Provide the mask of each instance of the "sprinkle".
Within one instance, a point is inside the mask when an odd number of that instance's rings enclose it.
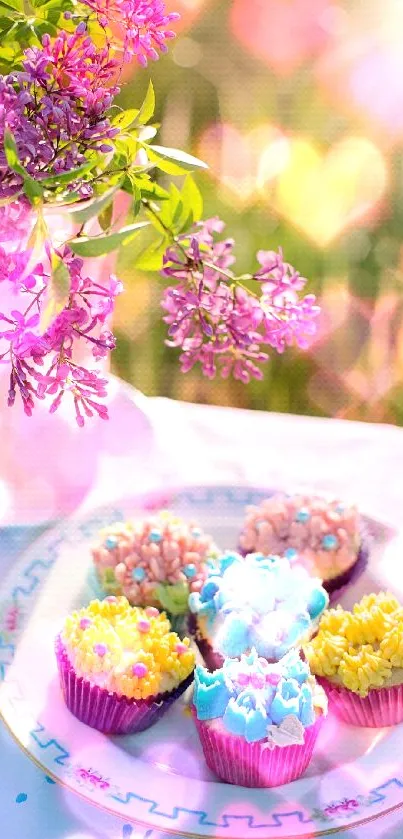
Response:
[[[272,672],[267,674],[266,675],[266,682],[271,685],[275,686],[280,682],[281,678],[281,677],[278,673]]]
[[[177,644],[176,645],[175,650],[178,655],[181,655],[188,651],[189,648],[184,644],[183,643],[179,643]]]
[[[332,534],[327,534],[323,537],[322,541],[322,545],[325,550],[332,550],[337,548],[338,546],[338,541],[336,537]]]
[[[344,505],[340,504],[336,506],[335,511],[337,513],[340,515],[341,515],[345,512],[345,508]]]
[[[184,566],[183,570],[186,577],[188,578],[192,578],[196,575],[197,571],[196,567],[195,565],[191,563]]]
[[[295,517],[296,522],[304,523],[308,521],[310,517],[310,512],[306,508],[302,508],[302,509],[298,511]]]
[[[137,663],[133,665],[132,669],[133,675],[137,676],[139,678],[144,678],[148,673],[148,669],[146,665],[142,662],[137,662]]]
[[[146,575],[144,568],[140,567],[138,567],[133,569],[132,573],[132,577],[135,581],[140,582],[141,582],[145,579]]]
[[[28,797],[26,793],[19,793],[16,797],[15,801],[19,804],[20,803],[24,803],[27,799]]]
[[[83,630],[87,629],[92,623],[91,619],[87,617],[83,617],[80,621],[80,628]]]
[[[296,549],[291,547],[289,547],[285,552],[286,553],[284,555],[287,559],[292,560],[297,557],[298,553]]]
[[[137,627],[140,633],[148,633],[150,630],[150,623],[148,620],[144,619],[140,619],[137,624]]]
[[[94,645],[93,649],[94,653],[95,653],[101,657],[105,656],[108,650],[108,648],[106,644],[100,643],[98,643]]]
[[[159,616],[159,612],[157,608],[153,607],[147,607],[145,610],[146,615],[151,618],[153,617],[157,617]]]
[[[113,550],[117,547],[118,543],[118,540],[116,536],[111,536],[107,537],[104,544],[105,548],[109,551]]]
[[[116,603],[117,601],[117,600],[116,596],[112,595],[110,595],[105,598],[105,602],[110,603]]]
[[[200,528],[196,528],[198,527],[192,529],[191,534],[193,538],[198,539],[201,537],[201,532]]]
[[[157,543],[161,541],[162,539],[162,534],[160,530],[156,529],[152,529],[149,534],[149,541]]]

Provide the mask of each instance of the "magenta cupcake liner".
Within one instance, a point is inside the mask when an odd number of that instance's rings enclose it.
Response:
[[[138,733],[148,728],[160,719],[175,701],[187,688],[193,682],[193,672],[175,690],[142,700],[131,699],[124,696],[120,696],[96,685],[92,685],[88,680],[76,674],[59,635],[56,640],[55,649],[61,686],[65,703],[72,714],[82,722],[106,734],[129,734]]]
[[[193,707],[193,714],[207,765],[219,778],[229,783],[247,787],[274,787],[289,783],[302,775],[310,762],[315,744],[323,719],[323,715],[318,716],[314,724],[305,729],[305,741],[303,745],[293,745],[282,747],[276,746],[272,749],[265,747],[265,740],[249,744],[242,738],[216,728],[214,723],[197,720],[196,712]]]
[[[325,678],[316,677],[318,682],[322,685],[327,695],[329,703],[329,709],[345,722],[356,726],[376,728],[396,725],[403,721],[403,685],[399,685],[371,690],[366,697],[361,697],[344,687],[335,684]]]

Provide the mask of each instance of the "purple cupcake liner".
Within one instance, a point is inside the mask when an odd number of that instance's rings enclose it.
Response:
[[[321,727],[323,715],[318,716],[314,724],[304,730],[304,745],[296,744],[284,747],[274,746],[273,750],[265,746],[265,741],[249,744],[242,738],[218,729],[210,722],[199,721],[193,706],[193,715],[207,765],[219,778],[229,783],[244,787],[265,788],[274,787],[289,783],[302,775],[305,771],[311,759],[315,743]]]
[[[76,674],[74,669],[68,658],[67,652],[59,635],[56,640],[55,648],[61,687],[66,705],[73,715],[83,723],[106,734],[120,734],[124,735],[138,733],[145,730],[158,721],[176,700],[193,682],[193,672],[173,691],[164,693],[157,696],[139,700],[118,695],[96,685],[92,685],[88,680]]]

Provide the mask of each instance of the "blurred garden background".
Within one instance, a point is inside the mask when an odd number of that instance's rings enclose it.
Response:
[[[168,8],[182,12],[177,37],[165,59],[150,68],[156,92],[161,144],[182,148],[204,159],[210,166],[208,173],[195,176],[205,202],[204,218],[217,214],[227,223],[227,235],[235,237],[239,271],[251,271],[257,249],[283,248],[285,256],[309,281],[306,291],[318,294],[322,307],[319,333],[309,353],[291,350],[282,356],[272,355],[262,382],[207,381],[198,369],[184,375],[179,371],[178,351],[164,347],[165,327],[160,306],[163,278],[133,268],[129,248],[120,255],[119,273],[125,284],[125,293],[119,298],[115,322],[118,345],[113,355],[113,370],[147,394],[239,407],[403,424],[403,0],[168,0]],[[122,94],[122,101],[135,107],[141,102],[149,79],[146,71],[136,72]]]

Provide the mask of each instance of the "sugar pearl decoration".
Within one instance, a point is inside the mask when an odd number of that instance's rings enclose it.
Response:
[[[92,623],[91,619],[87,617],[83,617],[80,621],[80,628],[83,630],[87,629]]]
[[[192,578],[196,575],[197,571],[196,566],[191,563],[184,566],[183,570],[186,577],[191,579]]]
[[[148,669],[146,665],[142,662],[137,662],[137,663],[133,665],[132,669],[133,675],[139,678],[143,678],[147,675],[148,671]]]
[[[102,643],[98,643],[94,645],[93,650],[98,656],[103,657],[105,656],[108,650],[107,645],[106,645]]]
[[[146,575],[145,569],[141,567],[137,567],[133,569],[132,574],[133,579],[137,582],[141,582],[145,579]]]
[[[147,619],[142,619],[138,621],[137,626],[139,632],[144,633],[148,633],[150,630],[150,623]]]
[[[180,655],[181,655],[188,651],[188,647],[184,644],[182,643],[178,643],[175,648],[177,654]]]
[[[158,609],[154,607],[147,607],[145,610],[146,615],[150,618],[154,617],[158,617],[159,613]]]
[[[116,536],[111,535],[106,538],[106,539],[104,544],[106,549],[109,551],[113,550],[117,547],[118,543],[118,540]]]
[[[323,537],[322,544],[323,548],[326,550],[332,550],[337,548],[338,546],[338,541],[336,537],[332,534],[327,534]]]
[[[152,529],[149,534],[149,540],[152,542],[157,543],[161,541],[162,539],[162,534],[160,530],[156,529]]]

